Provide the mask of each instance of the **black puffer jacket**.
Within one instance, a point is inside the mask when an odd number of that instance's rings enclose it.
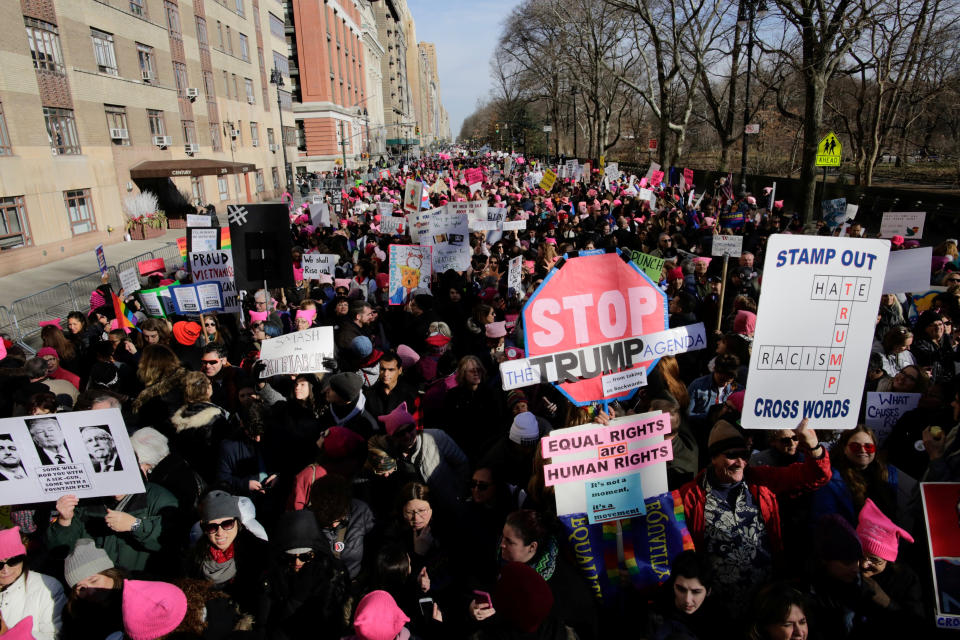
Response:
[[[198,472],[208,484],[212,484],[216,477],[216,461],[219,444],[229,432],[228,414],[220,406],[207,402],[184,404],[171,416],[171,422],[175,432],[173,443],[176,450],[189,464],[191,468]]]

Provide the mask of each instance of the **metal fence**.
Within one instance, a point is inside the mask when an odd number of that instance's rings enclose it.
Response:
[[[175,243],[170,243],[165,246],[151,253],[154,259],[163,257],[166,270],[175,270],[184,268],[184,263],[180,253],[179,246]]]
[[[19,334],[16,323],[16,319],[10,310],[4,306],[0,306],[0,335],[14,342],[19,341]]]
[[[122,272],[129,268],[137,266],[138,262],[148,260],[153,258],[153,252],[147,252],[121,262],[116,267],[118,273]]]
[[[102,284],[101,272],[97,271],[74,279],[69,284],[77,310],[86,310],[89,306],[91,292]],[[108,282],[115,291],[119,291],[120,285],[117,270],[113,265],[108,268]]]
[[[41,329],[39,322],[52,320],[56,318],[65,319],[69,312],[79,310],[73,292],[68,284],[64,283],[44,290],[26,297],[15,300],[11,303],[11,309],[18,336],[18,342],[34,351],[39,347]]]

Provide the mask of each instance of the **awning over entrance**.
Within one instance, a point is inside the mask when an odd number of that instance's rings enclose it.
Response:
[[[165,178],[188,176],[219,175],[245,173],[255,170],[255,166],[251,164],[218,160],[204,159],[185,159],[175,160],[145,161],[131,168],[130,175],[132,179]]]

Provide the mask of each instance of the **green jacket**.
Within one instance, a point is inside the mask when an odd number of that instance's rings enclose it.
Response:
[[[48,547],[53,553],[64,556],[72,550],[77,540],[84,538],[92,538],[98,547],[103,549],[116,566],[132,572],[141,572],[153,568],[152,572],[163,574],[164,561],[159,560],[160,551],[171,552],[174,557],[179,546],[174,529],[170,524],[176,516],[178,503],[173,494],[163,487],[147,482],[145,493],[134,495],[120,510],[143,520],[137,531],[115,532],[107,526],[104,519],[107,508],[117,510],[117,501],[111,497],[83,501],[76,507],[74,517],[70,525],[65,527],[56,522],[52,523],[45,534]]]

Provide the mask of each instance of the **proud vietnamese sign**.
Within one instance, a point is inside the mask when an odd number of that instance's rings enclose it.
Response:
[[[647,372],[655,366],[660,357],[640,360],[634,358],[642,349],[642,343],[632,340],[641,336],[664,331],[668,328],[666,296],[636,265],[624,260],[618,252],[567,258],[559,268],[553,269],[522,310],[528,360],[531,365],[549,373],[545,378],[556,381],[557,387],[577,405],[628,398],[636,391],[636,387],[605,395],[601,377],[630,369],[642,369]]]

